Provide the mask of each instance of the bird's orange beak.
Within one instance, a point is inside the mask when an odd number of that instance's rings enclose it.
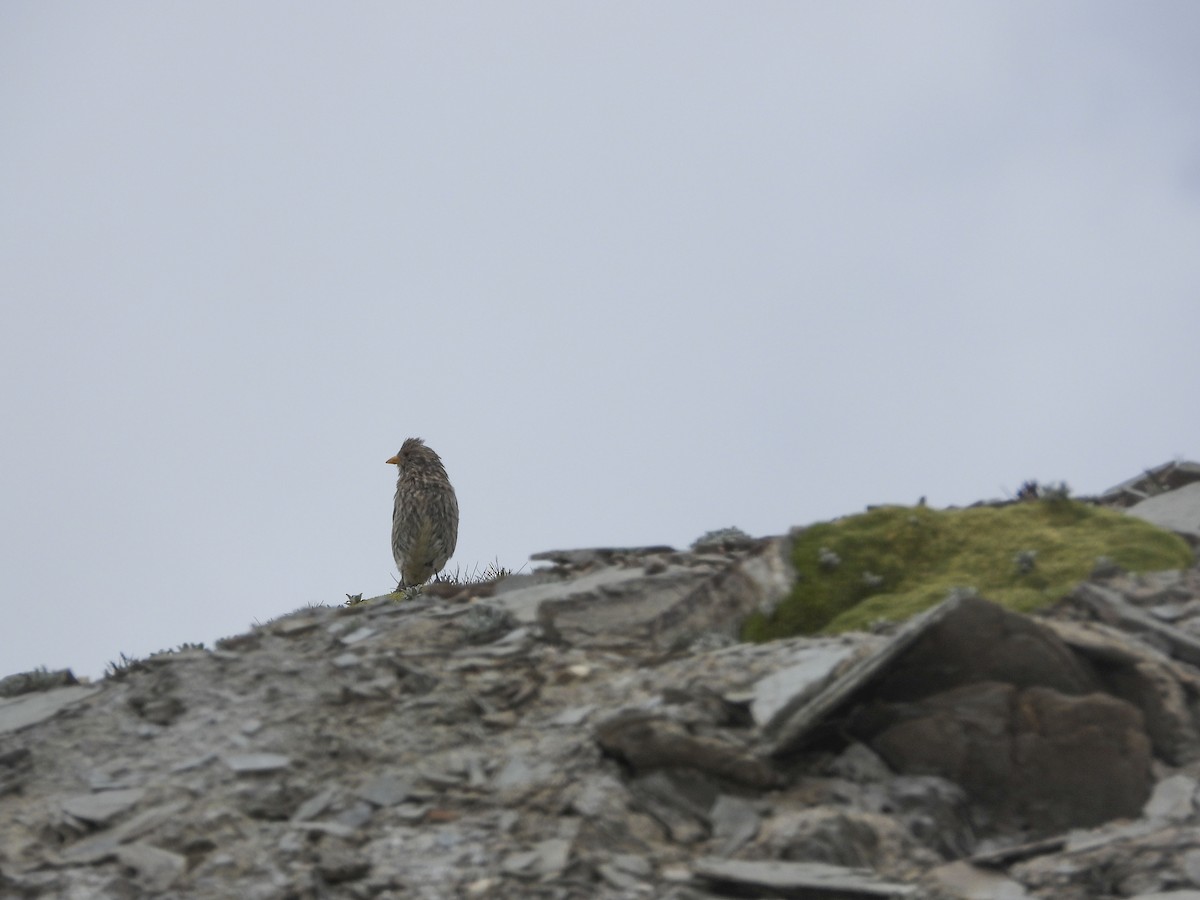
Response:
[[[393,456],[386,461],[386,464],[390,464],[399,465],[399,461],[398,456]]]

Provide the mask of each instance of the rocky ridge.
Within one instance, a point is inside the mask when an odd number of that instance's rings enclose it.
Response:
[[[303,609],[217,645],[152,656],[96,684],[77,684],[69,673],[25,673],[0,683],[0,898],[504,898],[912,897],[1200,900],[1200,569],[1135,575],[1104,567],[1044,615],[1024,617],[963,592],[906,623],[871,632],[750,644],[736,643],[737,623],[751,611],[771,609],[790,586],[789,537],[752,539],[731,530],[708,535],[687,552],[664,547],[559,551],[538,555],[547,568],[482,586],[433,586],[408,603],[385,596],[347,607]],[[1159,491],[1128,481],[1118,493],[1131,512],[1152,499],[1176,522],[1200,524],[1175,467],[1158,469]]]

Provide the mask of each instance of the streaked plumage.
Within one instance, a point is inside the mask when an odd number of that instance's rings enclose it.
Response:
[[[453,554],[456,545],[459,515],[456,496],[439,456],[419,438],[409,438],[403,444],[399,452],[387,462],[398,466],[398,477],[394,503],[392,535],[392,547],[395,563],[400,572],[400,587],[405,588],[423,584],[441,570]]]

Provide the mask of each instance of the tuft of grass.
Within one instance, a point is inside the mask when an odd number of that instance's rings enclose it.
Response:
[[[453,571],[444,571],[437,574],[428,584],[446,584],[454,586],[463,586],[488,583],[516,573],[512,570],[499,565],[498,560],[494,560],[481,570],[478,564],[468,571],[457,565]],[[420,595],[425,585],[402,589],[398,583],[389,593],[403,600],[408,600]],[[362,594],[347,594],[346,606],[353,606],[363,602]]]
[[[514,574],[513,570],[499,565],[498,560],[494,559],[481,570],[477,563],[469,572],[458,565],[453,572],[444,571],[435,576],[432,583],[442,583],[454,585],[466,585],[487,583]]]
[[[831,633],[865,628],[877,620],[901,621],[943,600],[952,589],[971,588],[991,600],[1017,611],[1030,611],[1051,604],[1091,573],[1098,557],[1106,557],[1130,571],[1147,571],[1188,567],[1194,556],[1182,537],[1122,513],[1068,499],[1063,490],[1046,491],[1040,500],[996,507],[938,510],[922,507],[881,506],[862,514],[811,526],[796,537],[791,554],[799,577],[792,591],[770,617],[756,612],[743,624],[743,639],[761,641],[800,634]]]

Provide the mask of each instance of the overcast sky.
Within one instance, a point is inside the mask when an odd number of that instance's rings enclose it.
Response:
[[[551,548],[666,543],[681,547],[723,525],[765,535],[886,502],[960,505],[1013,492],[1024,479],[1067,480],[1077,492],[1097,492],[1168,459],[1200,457],[1200,4],[1080,2],[288,2],[68,3],[9,0],[0,5],[0,503],[0,675],[43,665],[97,677],[107,661],[231,634],[302,606],[388,591],[395,582],[389,539],[395,469],[384,464],[407,436],[422,436],[444,459],[463,513],[455,567],[524,566],[530,553]]]

